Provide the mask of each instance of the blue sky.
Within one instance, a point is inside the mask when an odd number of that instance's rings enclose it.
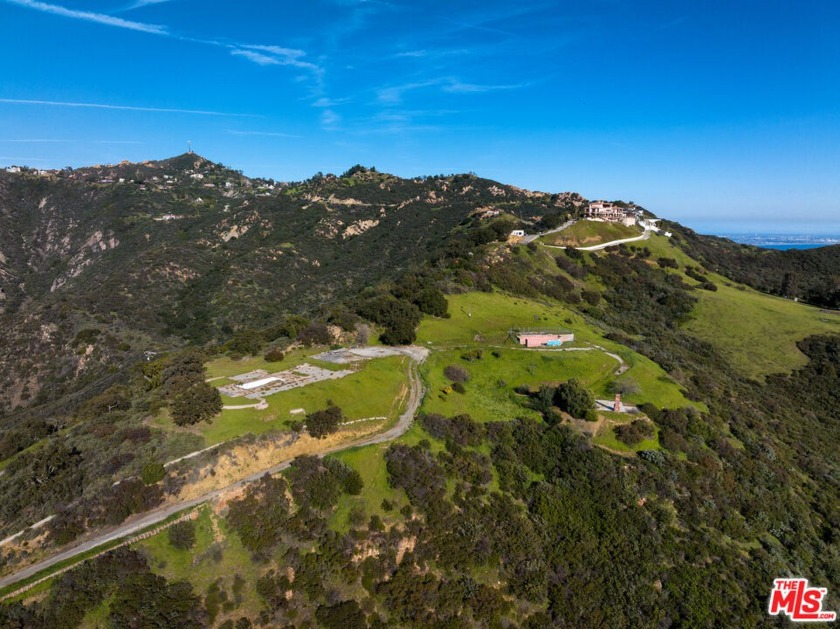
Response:
[[[164,0],[0,0],[0,165],[23,164],[45,168],[165,158],[185,151],[189,139],[198,153],[252,175],[299,181],[318,171],[339,173],[358,162],[403,176],[469,171],[521,187],[553,192],[575,190],[587,197],[631,200],[703,232],[759,231],[840,233],[840,3],[831,0],[630,1],[602,0],[511,3],[498,1],[314,0],[287,2]]]

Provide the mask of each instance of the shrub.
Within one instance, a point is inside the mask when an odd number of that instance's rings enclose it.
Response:
[[[185,520],[174,524],[168,528],[168,538],[171,545],[180,550],[188,550],[193,547],[196,541],[196,528],[194,520]]]
[[[465,368],[455,365],[450,365],[444,368],[444,375],[451,381],[457,383],[463,383],[469,381],[469,373]]]
[[[662,268],[674,268],[674,269],[678,268],[678,264],[676,260],[672,258],[664,257],[660,257],[657,261],[658,265]]]
[[[143,467],[141,473],[141,478],[144,484],[148,485],[152,485],[157,483],[163,479],[166,473],[164,465],[158,462],[148,462]]]
[[[576,379],[571,379],[565,383],[560,384],[555,391],[553,398],[554,405],[578,419],[585,419],[591,421],[595,421],[595,414],[593,408],[595,403],[593,395]]]
[[[264,356],[264,360],[271,363],[283,361],[285,357],[285,353],[281,350],[277,348],[271,348]]]
[[[333,341],[333,337],[326,324],[318,322],[313,322],[301,330],[298,335],[298,340],[306,346],[319,345],[330,345]]]
[[[452,386],[453,391],[463,394],[467,391],[466,390],[464,386],[461,382],[455,382]]]
[[[187,389],[175,397],[172,401],[170,408],[173,421],[179,426],[192,425],[202,421],[209,421],[222,410],[222,404],[221,397],[217,389],[204,382],[200,382]]]
[[[329,607],[325,606],[319,606],[315,612],[315,617],[319,624],[327,629],[351,629],[368,626],[364,614],[356,601],[351,599]]]
[[[630,446],[636,445],[645,439],[652,437],[655,432],[653,425],[645,420],[636,420],[629,424],[623,424],[615,427],[615,432],[617,439]]]
[[[448,311],[448,302],[442,292],[436,288],[429,288],[420,292],[412,302],[419,308],[421,312],[434,316],[443,317]]]
[[[609,388],[610,392],[624,395],[638,393],[640,389],[638,383],[632,377],[626,376],[610,383]]]
[[[475,360],[479,360],[483,358],[483,349],[475,349],[462,354],[461,357],[462,359],[468,362],[471,362]]]
[[[93,344],[101,334],[101,330],[94,328],[87,328],[78,332],[73,342],[74,346]]]
[[[317,411],[307,416],[306,421],[307,430],[311,436],[319,439],[337,431],[339,425],[344,418],[343,414],[340,408],[334,405],[332,405],[324,410]]]
[[[666,461],[665,457],[662,452],[655,450],[642,450],[637,453],[638,457],[655,465],[660,466],[664,465]]]
[[[581,296],[585,302],[593,306],[597,306],[600,301],[601,297],[600,292],[593,290],[584,290],[581,292]]]
[[[239,332],[229,341],[225,344],[224,349],[230,353],[234,354],[254,356],[260,352],[263,341],[263,335],[254,330],[244,330]]]

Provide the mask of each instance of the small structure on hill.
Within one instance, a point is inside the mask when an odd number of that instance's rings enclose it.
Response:
[[[511,232],[508,237],[508,243],[513,244],[518,244],[525,241],[525,230],[518,229]]]
[[[510,334],[519,344],[529,348],[543,347],[554,348],[560,347],[563,343],[574,342],[575,336],[571,331],[559,329],[526,329],[524,330],[511,330]]]

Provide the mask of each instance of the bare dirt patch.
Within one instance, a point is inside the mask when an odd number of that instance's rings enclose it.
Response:
[[[284,435],[284,438],[240,445],[234,447],[222,455],[213,463],[199,470],[197,479],[188,481],[172,502],[192,499],[234,483],[240,479],[301,455],[316,454],[376,432],[382,427],[384,421],[371,421],[351,425],[322,439],[316,439],[304,433],[296,435]],[[223,500],[231,500],[226,495]]]

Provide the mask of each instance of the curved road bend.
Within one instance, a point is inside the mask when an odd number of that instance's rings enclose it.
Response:
[[[290,466],[292,460],[288,460],[252,474],[226,487],[209,492],[197,498],[166,505],[145,513],[134,519],[67,550],[0,579],[0,588],[16,583],[58,563],[113,541],[130,535],[157,523],[178,512],[218,498],[228,492],[242,487],[259,479],[267,473],[274,474]],[[425,393],[417,367],[430,353],[426,348],[412,346],[403,348],[392,348],[398,353],[407,357],[412,361],[409,371],[409,380],[410,390],[406,408],[394,426],[386,431],[349,443],[338,445],[320,452],[317,456],[321,457],[338,451],[390,441],[402,435],[409,429]]]

